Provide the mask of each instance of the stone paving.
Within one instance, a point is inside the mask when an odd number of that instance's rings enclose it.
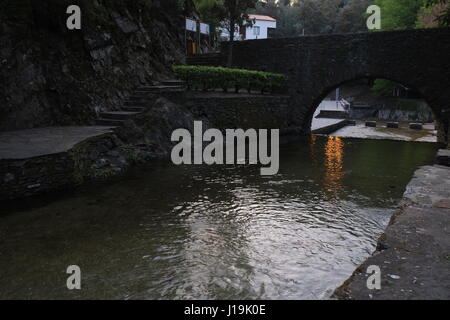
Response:
[[[24,159],[64,152],[69,150],[79,143],[87,139],[110,133],[113,127],[103,126],[81,126],[79,127],[73,126],[71,127],[58,127],[40,128],[16,131],[0,132],[0,160],[9,159]]]
[[[450,299],[450,167],[437,165],[422,167],[418,169],[406,189],[402,209],[394,215],[386,231],[379,239],[377,251],[362,264],[354,273],[334,294],[334,298],[365,300],[375,299],[380,300],[388,299],[392,300],[423,299]],[[372,265],[379,266],[381,270],[381,290],[367,289],[367,268]]]

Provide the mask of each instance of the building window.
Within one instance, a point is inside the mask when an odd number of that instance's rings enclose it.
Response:
[[[253,29],[253,35],[258,36],[260,35],[260,27],[258,26],[254,26]]]

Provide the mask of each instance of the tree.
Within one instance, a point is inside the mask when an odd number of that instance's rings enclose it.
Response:
[[[236,25],[241,26],[245,20],[249,23],[247,11],[251,8],[255,8],[256,4],[259,0],[223,0],[223,5],[225,22],[225,26],[229,33],[230,37],[230,41],[228,55],[227,65],[230,67],[232,63],[233,48],[234,36]]]
[[[203,21],[210,24],[213,36],[216,37],[217,28],[220,24],[224,16],[224,9],[222,4],[216,0],[194,0],[195,7],[200,15],[202,20]]]
[[[336,33],[351,33],[362,32],[367,31],[366,16],[366,12],[368,7],[373,4],[373,0],[354,0],[347,3],[339,12],[336,23],[335,30]]]
[[[446,27],[450,26],[450,0],[427,0],[425,5],[419,22],[419,26],[424,27],[436,27],[434,26]]]
[[[299,8],[298,17],[300,23],[302,27],[302,33],[305,32],[309,34],[317,34],[322,33],[326,30],[327,20],[325,15],[322,10],[320,1],[314,0],[303,0],[293,5]]]
[[[421,9],[427,0],[375,0],[375,4],[379,5],[381,9],[382,15],[382,30],[393,30],[414,29],[416,26],[416,22]]]
[[[382,17],[381,24],[382,30],[395,30],[412,29],[416,28],[419,15],[422,8],[428,0],[375,0],[375,4],[380,5]],[[383,79],[376,79],[372,88],[373,91],[380,95],[385,95],[391,92],[395,86],[393,82]]]

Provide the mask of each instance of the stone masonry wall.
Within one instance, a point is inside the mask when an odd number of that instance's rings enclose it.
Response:
[[[280,129],[280,134],[286,134],[299,129],[291,123],[290,97],[281,95],[272,96],[264,95],[255,95],[224,93],[225,94],[195,93],[189,93],[185,105],[192,113],[197,120],[207,119],[212,127],[220,129],[231,129],[238,128],[247,129],[251,128],[260,129]]]

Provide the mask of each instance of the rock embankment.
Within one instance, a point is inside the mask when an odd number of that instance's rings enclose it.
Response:
[[[184,59],[184,34],[181,27],[184,15],[182,9],[170,4],[178,1],[151,2],[146,0],[126,1],[94,0],[72,0],[24,1],[6,0],[1,3],[0,19],[0,131],[8,131],[51,126],[86,125],[94,124],[97,117],[101,112],[118,110],[124,98],[129,96],[136,88],[145,85],[151,85],[154,80],[163,79],[170,73],[170,68],[173,63],[181,63]],[[81,30],[69,31],[66,26],[66,8],[72,4],[80,5],[82,12],[82,23]]]

